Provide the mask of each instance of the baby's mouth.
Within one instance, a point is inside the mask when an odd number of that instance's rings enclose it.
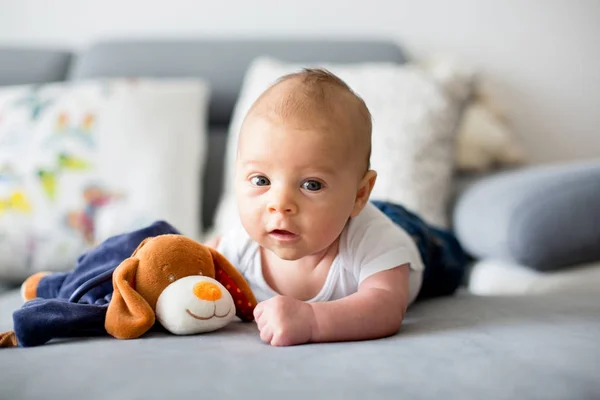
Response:
[[[290,241],[295,239],[299,237],[297,234],[290,232],[286,230],[281,230],[277,229],[269,232],[269,235],[274,238],[281,241]]]

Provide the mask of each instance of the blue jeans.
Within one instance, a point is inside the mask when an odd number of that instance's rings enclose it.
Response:
[[[456,238],[451,232],[427,224],[424,220],[414,213],[399,205],[382,201],[371,201],[375,206],[413,237],[417,245],[425,267],[422,286],[417,299],[451,295],[457,290],[464,278],[467,265],[469,258]]]

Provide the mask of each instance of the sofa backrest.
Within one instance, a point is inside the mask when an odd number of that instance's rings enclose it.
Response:
[[[70,51],[35,48],[30,48],[8,47],[0,46],[0,86],[43,83],[61,81],[65,80],[68,72],[73,55]]]
[[[78,57],[70,73],[71,79],[125,76],[164,77],[201,77],[209,81],[211,88],[210,125],[228,125],[247,67],[256,56],[267,55],[291,62],[337,62],[346,63],[372,61],[405,62],[405,56],[399,46],[392,42],[380,41],[282,40],[260,40],[202,39],[176,40],[115,40],[96,43]]]

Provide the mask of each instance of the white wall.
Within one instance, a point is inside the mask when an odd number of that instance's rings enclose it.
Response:
[[[454,54],[474,64],[488,75],[493,96],[508,113],[516,131],[525,144],[534,162],[555,162],[600,156],[600,0],[368,0],[352,4],[349,0],[310,0],[294,1],[272,0],[170,0],[166,1],[132,0],[0,0],[0,44],[6,43],[80,46],[102,37],[137,36],[271,36],[392,37],[407,48],[413,57],[422,57],[443,53]]]

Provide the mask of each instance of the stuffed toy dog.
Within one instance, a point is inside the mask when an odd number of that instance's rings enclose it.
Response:
[[[0,335],[0,347],[29,346],[40,345],[54,338],[108,334],[119,339],[138,338],[153,328],[163,328],[174,334],[184,335],[218,330],[228,324],[236,315],[243,321],[252,321],[256,299],[242,275],[217,251],[182,235],[166,222],[157,222],[148,227],[110,238],[91,251],[81,256],[75,269],[65,273],[38,273],[29,277],[22,285],[23,306],[13,314],[14,330]]]

